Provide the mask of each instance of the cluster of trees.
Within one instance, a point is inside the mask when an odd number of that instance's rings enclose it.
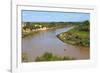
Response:
[[[23,22],[23,26],[24,24],[23,28],[24,30],[28,29],[33,30],[33,29],[37,29],[45,27],[47,28],[58,27],[63,27],[67,25],[69,25],[69,23],[67,22]]]
[[[82,21],[81,25],[80,25],[76,28],[77,30],[89,32],[90,30],[90,22],[88,20],[83,22]]]
[[[23,28],[24,30],[29,29],[31,30],[34,29],[40,28],[39,24],[34,24],[33,26],[33,23],[29,22],[25,22]],[[36,25],[37,25],[37,26],[36,27]]]

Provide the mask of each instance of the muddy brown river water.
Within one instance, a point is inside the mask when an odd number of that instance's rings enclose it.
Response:
[[[33,35],[23,38],[22,39],[22,52],[26,53],[28,56],[29,62],[34,62],[34,61],[37,56],[41,56],[42,55],[46,52],[49,52],[55,55],[60,56],[66,56],[73,57],[79,60],[82,59],[89,59],[90,55],[90,50],[89,48],[81,47],[72,46],[72,45],[64,43],[56,37],[56,35],[62,32],[68,31],[69,30],[73,28],[74,27],[63,27],[65,28],[52,29],[41,31],[39,31]]]

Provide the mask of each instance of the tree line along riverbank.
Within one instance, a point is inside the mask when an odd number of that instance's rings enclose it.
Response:
[[[66,27],[71,26],[72,26],[72,23],[70,22],[22,22],[22,37],[27,37],[25,36],[33,35],[33,34],[38,32],[39,31],[47,30],[50,29],[55,29],[64,27],[68,26]]]
[[[89,21],[85,21],[83,22],[79,25],[75,27],[75,28],[70,30],[66,32],[64,32],[62,33],[57,35],[58,38],[62,41],[66,43],[72,44],[73,45],[80,46],[89,47],[90,45],[90,22]]]

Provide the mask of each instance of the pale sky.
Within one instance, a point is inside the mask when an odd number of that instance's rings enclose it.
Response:
[[[33,11],[35,10],[31,11],[27,10],[22,10],[22,14],[21,12],[22,16],[21,14],[22,18],[22,21],[25,22],[79,22],[87,20],[91,19],[90,18],[90,14],[88,13],[83,13],[69,12],[56,12],[42,11]]]

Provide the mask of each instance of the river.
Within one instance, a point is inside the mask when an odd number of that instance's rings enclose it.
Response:
[[[73,28],[74,27],[63,27],[65,28],[52,29],[41,31],[39,31],[33,35],[23,38],[22,39],[22,52],[27,54],[28,56],[29,62],[34,62],[34,61],[37,56],[41,56],[42,55],[46,52],[48,52],[58,56],[65,56],[74,57],[74,58],[79,60],[82,59],[89,59],[90,55],[90,49],[88,48],[73,46],[69,44],[64,43],[56,37],[57,34],[67,31]]]

